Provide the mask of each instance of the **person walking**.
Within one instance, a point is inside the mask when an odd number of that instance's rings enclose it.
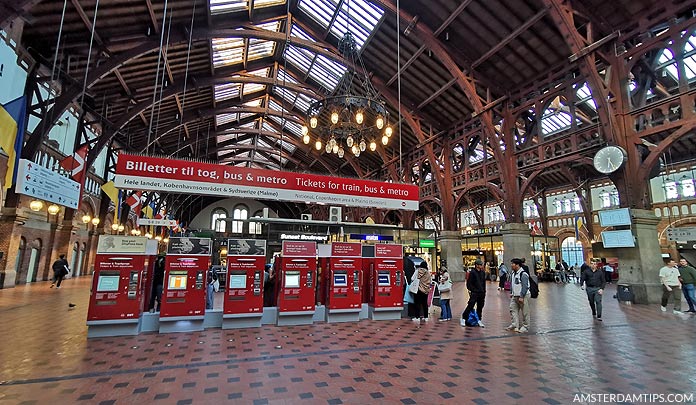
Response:
[[[612,266],[605,262],[604,264],[603,262],[603,270],[605,274],[606,278],[606,282],[610,284],[612,283],[613,274],[614,270]]]
[[[685,258],[680,258],[678,268],[680,275],[680,282],[681,280],[683,294],[689,307],[688,312],[692,313],[696,312],[695,305],[696,307],[696,269],[689,265]]]
[[[511,299],[510,303],[511,323],[506,329],[520,333],[524,333],[528,332],[530,323],[530,309],[529,307],[531,294],[529,288],[529,274],[522,269],[523,261],[518,258],[513,258],[511,262],[512,273],[510,277],[511,281]],[[522,317],[520,320],[520,311]]]
[[[504,290],[505,288],[505,284],[508,279],[508,270],[504,263],[501,263],[498,269],[499,276],[498,291]]]
[[[440,294],[440,298],[441,316],[439,321],[450,321],[452,316],[450,302],[452,296],[451,293],[452,282],[451,282],[449,274],[446,267],[442,266],[440,270],[440,274],[438,287]]]
[[[673,298],[674,305],[673,310],[673,314],[682,314],[681,309],[681,284],[679,280],[679,271],[676,267],[676,262],[672,259],[670,259],[665,266],[660,269],[659,273],[660,281],[663,287],[663,293],[661,303],[661,312],[667,312],[667,306],[670,294]]]
[[[418,291],[414,298],[416,311],[414,321],[428,321],[428,295],[430,291],[432,280],[432,276],[428,267],[427,262],[424,261],[419,264],[418,270],[415,274],[419,281]]]
[[[58,259],[52,264],[52,268],[54,275],[50,288],[56,287],[60,289],[61,283],[66,275],[70,272],[67,261],[65,258],[65,254],[60,254]]]
[[[470,313],[476,304],[476,310],[479,320],[478,326],[485,327],[482,321],[482,311],[485,304],[486,286],[486,274],[484,268],[484,263],[479,258],[475,262],[475,268],[470,273],[466,283],[467,289],[469,292],[469,300],[460,320],[460,325],[465,326]]]
[[[606,284],[606,278],[603,270],[599,270],[599,265],[594,267],[587,266],[581,274],[580,285],[582,289],[586,290],[589,303],[593,316],[598,321],[602,322],[602,297]]]

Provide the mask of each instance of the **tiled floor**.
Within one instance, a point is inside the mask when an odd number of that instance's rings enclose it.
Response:
[[[592,320],[584,293],[575,285],[541,284],[541,297],[533,302],[531,333],[517,334],[503,330],[509,322],[508,297],[490,285],[484,314],[487,328],[462,328],[457,321],[438,323],[433,315],[427,323],[417,325],[409,320],[280,327],[225,331],[213,329],[202,332],[160,335],[153,333],[136,336],[87,340],[85,323],[88,297],[88,278],[67,280],[61,290],[49,289],[47,282],[0,291],[0,399],[0,403],[15,404],[191,404],[247,403],[254,404],[371,404],[492,403],[547,404],[572,403],[576,394],[693,394],[696,400],[696,316],[662,313],[657,306],[620,305],[612,298],[613,288],[606,292],[603,324]],[[453,312],[461,314],[465,301],[463,285],[455,285]],[[68,302],[78,305],[69,310]]]

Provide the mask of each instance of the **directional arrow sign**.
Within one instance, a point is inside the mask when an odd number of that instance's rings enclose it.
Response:
[[[667,237],[668,241],[696,241],[696,227],[685,227],[673,228],[671,227],[666,229]]]
[[[56,203],[70,208],[77,209],[79,204],[80,188],[80,184],[51,170],[47,169],[28,160],[24,159],[20,159],[18,169],[17,184],[15,190],[21,194],[44,200],[52,203]]]

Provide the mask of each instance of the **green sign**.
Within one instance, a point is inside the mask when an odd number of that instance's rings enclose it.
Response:
[[[429,239],[423,239],[419,240],[419,247],[426,248],[434,248],[435,246],[435,240]]]

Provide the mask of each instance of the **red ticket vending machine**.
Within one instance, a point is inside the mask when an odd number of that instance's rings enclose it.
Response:
[[[280,283],[277,302],[278,308],[277,326],[294,325],[303,325],[313,323],[313,317],[315,309],[315,291],[317,260],[317,249],[316,242],[298,241],[283,241],[279,267],[280,272],[276,281]]]
[[[144,306],[144,280],[148,263],[147,238],[131,236],[101,235],[98,242],[87,318],[88,338],[97,337],[131,335],[138,335],[140,319]]]
[[[264,270],[266,259],[266,241],[251,239],[229,239],[228,243],[227,264],[227,278],[224,293],[222,329],[254,327],[260,327],[263,313]]]
[[[369,307],[369,318],[375,320],[387,320],[400,319],[403,308],[403,285],[404,281],[403,264],[403,249],[402,245],[392,244],[375,244],[375,255],[373,273],[370,278],[372,282]]]
[[[210,239],[193,237],[170,238],[165,261],[165,273],[162,298],[159,329],[159,333],[198,331],[203,330],[207,284],[207,271],[210,265],[210,248],[212,244]]]
[[[359,316],[362,305],[362,294],[361,290],[362,280],[362,248],[360,243],[332,242],[331,247],[331,256],[329,262],[329,271],[325,273],[328,279],[327,284],[328,289],[326,318],[326,322],[354,322],[359,320]]]

